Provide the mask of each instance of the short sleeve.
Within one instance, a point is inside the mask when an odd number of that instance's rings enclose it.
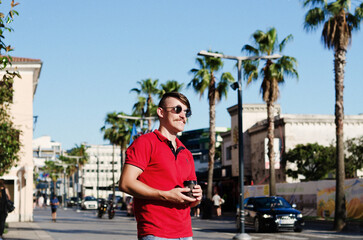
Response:
[[[152,152],[152,146],[151,141],[147,135],[143,135],[139,137],[138,137],[127,150],[126,153],[126,158],[125,163],[128,164],[135,166],[143,170],[144,171],[150,161],[151,156]]]

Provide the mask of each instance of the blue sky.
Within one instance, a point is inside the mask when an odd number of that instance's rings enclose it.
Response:
[[[99,1],[69,1],[32,0],[20,2],[16,9],[19,13],[12,26],[15,32],[6,35],[6,42],[14,47],[13,56],[41,59],[43,64],[38,87],[34,100],[34,115],[38,116],[34,137],[49,135],[54,140],[62,143],[64,148],[68,149],[82,142],[93,144],[104,144],[101,131],[107,112],[120,111],[131,113],[137,95],[128,91],[137,86],[136,82],[146,78],[159,79],[160,84],[172,79],[188,84],[192,77],[188,72],[196,66],[195,60],[200,50],[208,50],[219,51],[229,55],[242,56],[241,49],[243,45],[251,43],[251,34],[257,30],[265,31],[270,27],[276,27],[280,41],[291,33],[295,38],[287,46],[282,54],[295,57],[298,61],[299,80],[287,79],[285,85],[280,87],[281,96],[278,101],[284,114],[334,114],[334,88],[333,51],[325,49],[320,41],[321,29],[312,33],[306,33],[303,28],[303,21],[306,11],[297,0],[265,0],[243,1],[239,0],[219,1],[215,0],[157,1],[136,0],[132,1],[115,0]],[[345,72],[344,106],[346,116],[363,113],[362,77],[363,73],[363,31],[353,33],[352,44],[348,51]],[[192,89],[186,89],[182,92],[191,100],[193,114],[185,130],[189,130],[208,127],[209,122],[207,97],[199,98]],[[217,105],[216,125],[230,127],[230,118],[226,108],[237,104],[237,93],[230,89],[227,99]],[[263,103],[259,91],[260,81],[243,88],[243,103]],[[230,71],[236,79],[237,73],[234,61],[225,60],[223,71]]]

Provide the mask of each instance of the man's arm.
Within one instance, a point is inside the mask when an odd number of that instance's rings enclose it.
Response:
[[[149,186],[143,183],[137,179],[139,175],[143,172],[140,168],[129,164],[125,164],[120,178],[119,185],[119,189],[133,196],[138,198],[149,199],[161,200],[173,202],[178,203],[193,203],[197,201],[196,199],[185,196],[182,192],[188,192],[191,190],[188,188],[175,188],[168,191],[164,191],[149,187]]]

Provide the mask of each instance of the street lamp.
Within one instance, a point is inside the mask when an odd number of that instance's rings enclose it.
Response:
[[[247,60],[270,59],[276,59],[282,56],[277,54],[266,56],[232,56],[226,55],[219,53],[214,53],[203,50],[197,54],[201,56],[223,58],[228,59],[237,60],[238,74],[238,81],[232,84],[231,85],[232,89],[234,90],[238,89],[238,132],[239,152],[238,157],[239,155],[239,173],[240,195],[239,203],[240,209],[240,224],[239,233],[232,238],[237,240],[244,239],[252,239],[245,231],[244,220],[244,209],[243,205],[244,197],[244,167],[243,150],[243,146],[242,111],[242,85],[241,81],[242,71],[242,61]]]

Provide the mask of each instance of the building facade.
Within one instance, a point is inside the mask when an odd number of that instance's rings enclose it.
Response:
[[[277,104],[275,115],[275,142],[275,155],[276,183],[300,181],[295,179],[290,178],[285,175],[285,168],[295,168],[296,166],[291,165],[284,166],[280,165],[281,154],[293,148],[298,144],[317,143],[321,145],[327,146],[335,142],[335,115],[311,115],[281,114],[281,109]],[[244,146],[243,153],[245,166],[244,173],[245,177],[244,181],[246,185],[255,184],[266,184],[269,180],[269,166],[267,154],[267,110],[265,104],[247,104],[243,106],[243,128]],[[231,131],[222,135],[223,139],[222,156],[222,166],[226,166],[230,165],[232,168],[232,177],[238,177],[239,168],[238,149],[238,135],[237,110],[237,106],[233,106],[227,110],[231,116]],[[363,115],[346,115],[344,122],[344,138],[347,139],[363,136]]]
[[[60,142],[53,141],[50,136],[44,136],[37,138],[33,139],[32,145],[33,151],[33,155],[34,169],[35,173],[38,173],[40,168],[45,166],[45,161],[56,161],[63,152],[62,146]]]
[[[96,145],[86,144],[86,152],[89,157],[89,161],[82,167],[83,196],[93,196],[97,198],[108,198],[113,192],[112,186],[114,181],[116,187],[118,183],[121,173],[121,151],[120,147],[111,145]]]
[[[44,136],[37,138],[33,139],[32,145],[33,149],[34,178],[35,180],[33,193],[36,199],[41,195],[47,199],[51,196],[51,191],[50,187],[52,187],[51,180],[48,175],[42,172],[42,168],[45,167],[45,161],[53,161],[59,163],[59,156],[63,155],[63,151],[62,146],[60,142],[53,141],[50,136]],[[58,189],[56,193],[62,203],[64,196],[64,180],[62,182],[62,187]],[[60,189],[63,190],[62,194]]]
[[[20,137],[21,147],[19,154],[20,159],[16,166],[10,169],[9,173],[1,177],[6,180],[5,181],[15,205],[15,210],[8,215],[7,222],[26,221],[33,221],[33,152],[32,148],[33,128],[33,99],[35,95],[42,66],[42,62],[38,59],[34,59],[13,57],[12,66],[6,70],[14,71],[18,71],[21,76],[21,79],[15,77],[13,86],[14,90],[13,103],[11,106],[11,116],[16,128],[20,129],[22,132]],[[3,75],[4,73],[0,71],[0,75]]]
[[[195,167],[197,173],[204,173],[208,171],[209,153],[209,128],[202,128],[204,129],[199,129],[187,131],[179,133],[178,137],[181,142],[185,145],[187,149],[191,151],[194,159]],[[216,150],[221,148],[222,139],[221,135],[229,130],[225,127],[216,127],[215,132],[216,130]],[[215,168],[221,168],[221,161],[220,152],[216,151],[215,162]]]

